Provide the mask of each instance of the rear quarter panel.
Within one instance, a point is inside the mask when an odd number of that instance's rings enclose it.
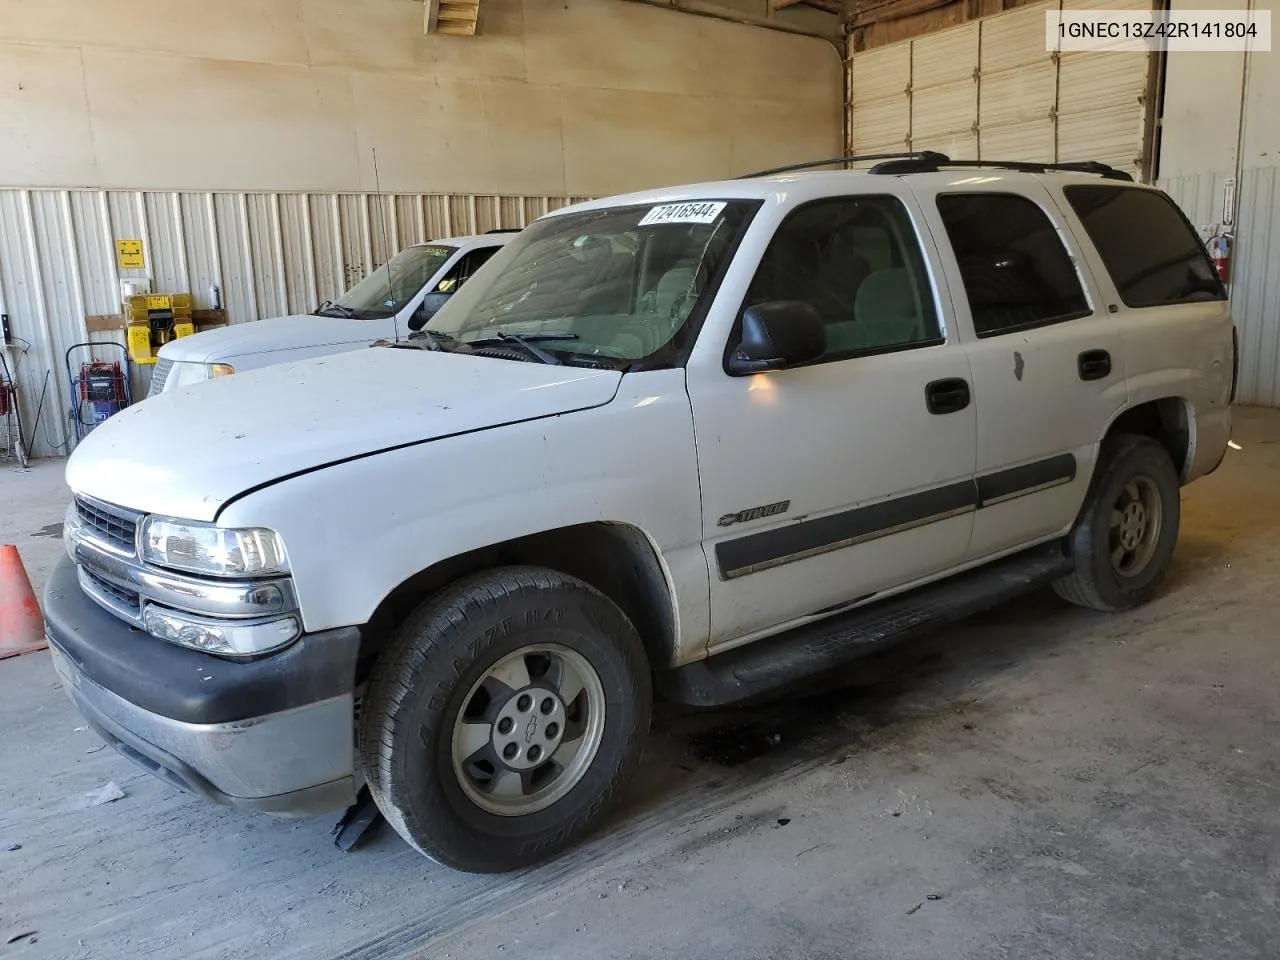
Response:
[[[1234,370],[1233,321],[1228,300],[1133,308],[1125,305],[1106,267],[1079,217],[1063,194],[1062,186],[1070,182],[1097,183],[1093,178],[1054,178],[1049,190],[1075,238],[1102,297],[1101,306],[1121,334],[1130,407],[1157,400],[1174,399],[1182,402],[1188,428],[1188,455],[1182,469],[1182,480],[1187,483],[1215,469],[1223,458],[1231,432],[1230,394]]]
[[[1222,461],[1231,432],[1230,394],[1233,371],[1232,319],[1228,302],[1223,301],[1121,311],[1132,405],[1165,398],[1179,398],[1184,404],[1188,426],[1188,455],[1182,471],[1184,483],[1191,481],[1213,470]]]

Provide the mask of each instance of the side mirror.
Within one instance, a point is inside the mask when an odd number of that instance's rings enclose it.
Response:
[[[421,330],[432,317],[440,310],[452,294],[446,293],[433,293],[426,295],[409,319],[407,324],[410,330],[416,331]]]
[[[812,304],[802,301],[771,301],[747,307],[742,317],[740,341],[729,359],[729,371],[735,376],[780,369],[817,358],[826,351],[826,330],[820,314]]]

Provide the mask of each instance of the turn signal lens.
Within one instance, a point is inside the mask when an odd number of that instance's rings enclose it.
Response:
[[[259,623],[242,623],[234,621],[217,621],[185,614],[148,604],[144,613],[144,628],[152,635],[172,643],[213,654],[225,656],[248,656],[274,651],[290,644],[300,635],[298,621],[292,617]]]

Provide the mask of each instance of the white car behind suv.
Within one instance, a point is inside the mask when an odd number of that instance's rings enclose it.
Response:
[[[258,371],[154,398],[107,421],[78,446],[68,465],[67,557],[49,579],[44,607],[55,665],[87,720],[110,742],[160,776],[222,803],[291,814],[345,807],[364,782],[391,824],[415,848],[438,861],[477,872],[519,868],[561,850],[596,822],[639,764],[655,689],[683,702],[710,706],[782,688],[908,635],[1046,584],[1073,602],[1112,612],[1143,603],[1157,590],[1178,541],[1180,487],[1217,468],[1228,446],[1236,355],[1229,303],[1195,232],[1168,196],[1101,165],[980,164],[915,153],[859,172],[786,172],[604,199],[555,212],[523,231],[412,339],[345,357]]]
[[[497,231],[487,234],[438,240],[405,248],[333,302],[325,301],[312,314],[275,317],[209,330],[165,344],[157,355],[148,396],[183,386],[255,368],[357,349],[383,339],[396,339],[422,327],[472,275],[518,231]]]

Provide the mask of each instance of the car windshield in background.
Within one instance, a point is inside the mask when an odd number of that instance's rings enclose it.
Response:
[[[674,361],[693,335],[689,322],[735,247],[756,201],[703,201],[611,208],[551,217],[528,228],[510,244],[427,324],[426,330],[445,341],[464,344],[518,337],[536,342],[539,348],[569,363],[604,362],[622,366],[643,360]]]
[[[369,319],[389,316],[400,311],[440,269],[455,252],[455,247],[437,245],[410,247],[400,252],[333,302],[328,302],[317,309],[316,314]]]

